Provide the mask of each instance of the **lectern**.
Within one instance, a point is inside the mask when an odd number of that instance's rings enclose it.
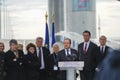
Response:
[[[61,70],[66,70],[67,72],[67,80],[75,80],[76,78],[76,70],[83,70],[84,62],[82,61],[61,61],[63,62],[58,62],[58,66],[60,69]]]

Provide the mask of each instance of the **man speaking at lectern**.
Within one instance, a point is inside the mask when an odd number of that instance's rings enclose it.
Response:
[[[71,40],[68,38],[67,37],[64,41],[64,49],[60,51],[59,50],[58,57],[58,61],[77,61],[78,59],[78,54],[76,50],[71,48]],[[60,80],[66,80],[66,71],[60,71],[60,75],[58,76],[60,76]]]

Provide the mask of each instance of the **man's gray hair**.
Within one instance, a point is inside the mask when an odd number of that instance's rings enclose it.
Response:
[[[16,44],[17,46],[18,43],[16,39],[12,39],[9,41],[9,45]]]
[[[42,37],[38,37],[37,36],[36,41],[39,39],[41,39],[43,42],[43,38]]]

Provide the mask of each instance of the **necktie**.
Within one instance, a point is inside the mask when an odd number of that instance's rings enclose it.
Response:
[[[54,61],[56,65],[58,61],[57,56],[58,55],[54,54]]]
[[[67,49],[67,57],[69,54],[69,49]]]
[[[39,59],[41,63],[41,49],[39,47]]]
[[[101,52],[103,55],[104,51],[104,47],[102,47]]]
[[[87,51],[87,44],[86,42],[84,49],[84,53],[88,52]]]
[[[55,59],[57,59],[57,55],[55,53]]]
[[[71,61],[72,59],[72,57],[69,53],[69,49],[67,49],[67,61]]]

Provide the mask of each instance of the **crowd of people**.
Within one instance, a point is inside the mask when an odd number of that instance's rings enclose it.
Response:
[[[55,43],[53,46],[53,52],[51,53],[49,49],[43,46],[43,38],[41,37],[37,37],[35,43],[29,43],[26,47],[27,53],[25,56],[23,49],[24,46],[22,44],[18,44],[17,40],[13,39],[12,38],[9,42],[10,49],[6,52],[4,52],[4,43],[0,42],[0,80],[66,80],[66,71],[64,70],[61,71],[58,66],[58,62],[61,61],[84,61],[84,65],[83,70],[79,71],[80,73],[80,80],[118,80],[120,79],[116,79],[117,76],[115,76],[119,72],[115,72],[114,79],[108,79],[105,75],[110,74],[111,73],[106,71],[109,70],[120,67],[120,59],[118,58],[120,53],[119,51],[114,51],[113,49],[106,45],[107,38],[103,35],[99,37],[100,46],[98,46],[90,40],[91,36],[91,34],[89,31],[85,30],[83,33],[83,37],[84,41],[78,45],[78,50],[71,48],[71,41],[69,38],[65,38],[64,43],[64,49],[60,50],[59,49],[59,44]],[[118,57],[114,60],[114,56]],[[114,55],[113,57],[109,55]],[[104,73],[104,75],[102,75],[100,74]],[[115,52],[115,55],[112,53]],[[108,51],[112,51],[111,53]],[[106,66],[106,64],[110,64]],[[77,75],[79,74],[77,73],[76,73]],[[112,72],[111,75],[112,77]],[[108,60],[107,58],[108,56]],[[108,67],[109,65],[109,69]]]

